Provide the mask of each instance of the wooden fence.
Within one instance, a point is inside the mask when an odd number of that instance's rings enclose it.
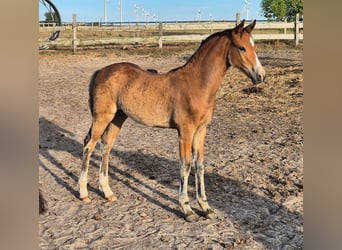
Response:
[[[72,48],[75,52],[77,47],[116,45],[153,45],[161,47],[165,44],[194,43],[200,42],[212,33],[222,30],[235,27],[237,21],[213,22],[197,22],[163,23],[143,23],[139,25],[134,24],[126,25],[114,24],[100,25],[76,23],[76,16],[73,17],[74,23],[66,24],[60,27],[40,27],[40,35],[39,44],[48,46],[51,48]],[[303,22],[299,22],[298,19],[294,22],[274,22],[258,21],[253,32],[253,36],[254,40],[293,40],[295,45],[298,45],[300,41],[303,41]],[[46,36],[57,29],[61,30],[60,37],[54,41],[46,41]]]

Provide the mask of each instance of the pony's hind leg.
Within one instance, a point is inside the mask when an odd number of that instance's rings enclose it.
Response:
[[[91,201],[88,196],[87,184],[88,182],[87,177],[90,158],[95,148],[97,142],[100,137],[105,129],[113,118],[114,114],[104,114],[93,121],[92,125],[87,135],[84,140],[83,155],[83,159],[81,173],[78,182],[79,196],[81,200],[87,203]]]
[[[206,218],[211,219],[216,217],[214,210],[210,207],[207,201],[206,192],[205,194],[204,173],[205,171],[203,162],[204,158],[204,141],[206,133],[206,127],[202,127],[196,132],[194,137],[193,144],[193,157],[195,168],[195,177],[196,195],[198,203],[204,213]]]
[[[116,201],[117,197],[113,193],[109,185],[108,176],[108,167],[110,152],[116,138],[123,124],[127,117],[122,111],[118,111],[115,116],[111,123],[108,125],[101,138],[102,149],[101,152],[101,158],[99,174],[99,185],[100,189],[104,194],[105,198],[111,201]]]
[[[91,138],[91,134],[92,126],[91,126],[85,138],[84,137],[83,152],[83,157],[81,173],[79,178],[78,183],[79,197],[85,202],[90,202],[90,198],[89,200],[88,195],[87,185],[88,181],[87,177],[88,171],[89,161],[91,153],[89,153],[89,146],[87,146]]]

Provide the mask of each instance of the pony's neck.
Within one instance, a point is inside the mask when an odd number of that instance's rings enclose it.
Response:
[[[184,66],[184,68],[190,71],[190,69],[192,73],[197,79],[197,83],[204,87],[212,88],[216,92],[219,86],[222,81],[229,66],[227,62],[230,41],[228,37],[225,32],[219,32],[221,33],[216,33],[203,42],[196,52],[193,55]]]
[[[225,40],[225,38],[228,38],[227,31],[221,31],[223,32],[218,32],[211,35],[204,40],[202,42],[198,48],[190,58],[186,64],[191,63],[195,60],[202,56],[212,52],[213,48],[217,46],[221,43],[223,37],[223,40]]]

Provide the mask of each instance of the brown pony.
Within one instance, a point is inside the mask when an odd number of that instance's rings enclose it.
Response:
[[[84,140],[82,171],[78,182],[80,198],[85,202],[90,202],[87,189],[87,177],[89,160],[97,142],[101,137],[101,150],[102,158],[99,171],[99,186],[105,197],[111,201],[118,200],[110,188],[108,180],[108,163],[111,148],[123,124],[128,117],[139,123],[151,126],[177,129],[179,137],[180,175],[179,204],[187,221],[197,220],[198,216],[190,207],[188,195],[188,181],[192,160],[195,168],[196,198],[206,217],[211,218],[216,216],[213,209],[208,205],[207,198],[205,193],[203,156],[204,152],[204,142],[207,126],[213,115],[215,103],[215,96],[228,68],[233,66],[241,70],[255,84],[265,79],[265,72],[256,55],[256,47],[253,41],[251,34],[256,22],[255,20],[244,28],[244,20],[234,28],[215,33],[204,40],[198,49],[191,57],[184,66],[172,70],[164,74],[157,74],[146,71],[134,64],[125,62],[112,64],[97,71],[93,74],[89,88],[89,104],[93,120],[89,131]]]

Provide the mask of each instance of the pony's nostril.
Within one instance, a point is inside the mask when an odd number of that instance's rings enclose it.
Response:
[[[266,77],[266,75],[260,74],[258,74],[258,80],[260,81],[264,81]]]

